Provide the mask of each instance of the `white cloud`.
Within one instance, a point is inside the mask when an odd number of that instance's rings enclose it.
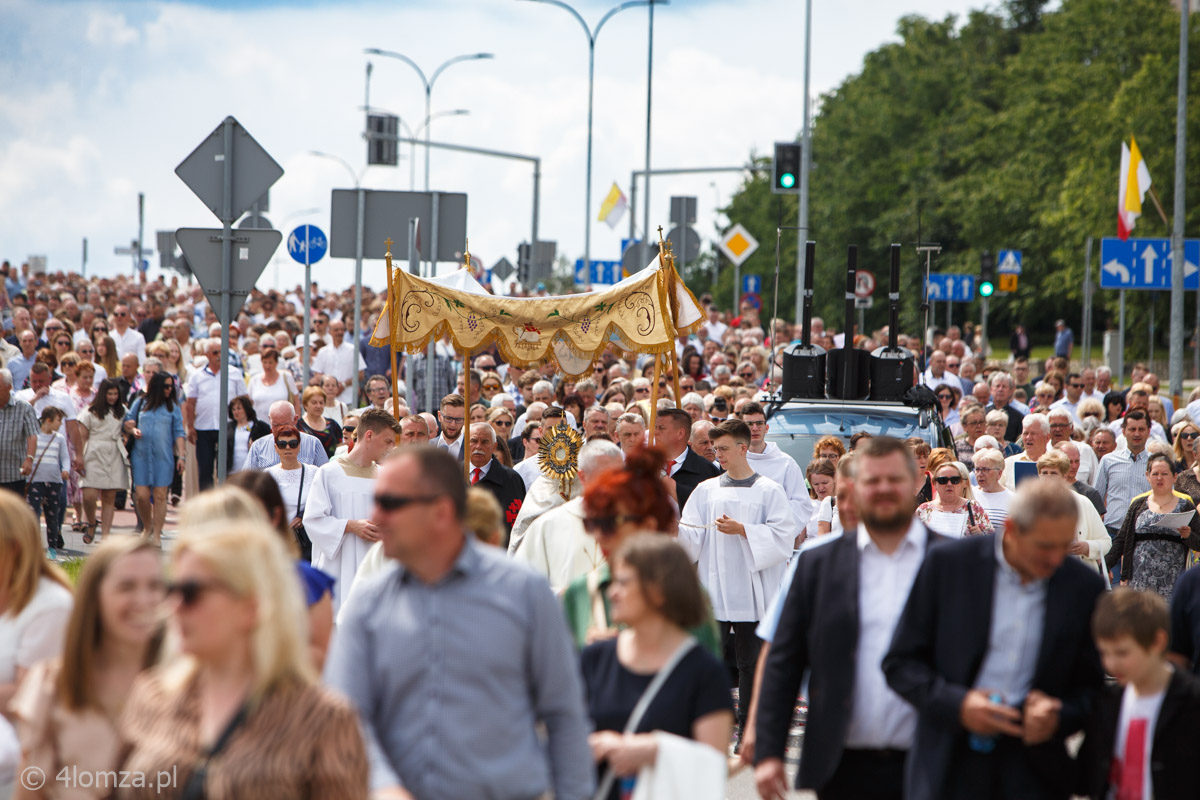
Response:
[[[427,70],[458,53],[494,51],[496,60],[456,64],[437,79],[432,110],[467,108],[471,115],[434,121],[436,139],[542,157],[540,233],[572,258],[582,255],[586,137],[587,51],[583,32],[561,9],[505,0],[424,0],[407,4],[254,5],[235,11],[178,3],[8,1],[5,8],[22,47],[0,52],[0,150],[0,258],[45,251],[53,268],[77,268],[80,237],[91,239],[91,270],[125,271],[128,259],[110,254],[136,234],[137,191],[146,192],[146,242],[156,229],[216,225],[215,219],[173,173],[174,167],[228,114],[235,116],[287,171],[272,190],[270,219],[281,228],[308,221],[328,227],[329,190],[353,185],[342,167],[307,155],[313,149],[339,154],[361,171],[365,149],[361,136],[366,46],[388,48],[408,54]],[[691,3],[681,1],[656,12],[652,166],[671,167],[737,164],[798,132],[801,123],[803,4],[793,0]],[[604,27],[597,44],[592,218],[613,179],[629,194],[629,175],[645,161],[646,12],[638,9],[617,15]],[[434,150],[430,161],[434,189],[468,192],[471,248],[489,265],[529,237],[533,170],[525,163]],[[863,54],[894,35],[895,20],[909,9],[935,16],[972,4],[964,0],[867,0],[814,7],[813,96],[860,68]],[[710,235],[717,198],[726,203],[742,177],[722,174],[653,179],[651,228],[665,223],[671,194],[694,194],[700,199],[699,232]],[[397,60],[375,57],[370,104],[398,112],[415,127],[424,116],[424,92],[414,70]],[[402,146],[400,167],[367,170],[363,184],[376,189],[409,189],[409,146]],[[615,258],[628,227],[592,222],[592,258]],[[326,285],[345,286],[348,264],[326,260],[313,274]],[[278,268],[281,282],[293,285],[301,276],[284,254]],[[593,24],[608,6],[588,0],[580,10]],[[416,185],[423,186],[424,153],[417,148]],[[382,282],[382,268],[373,264],[366,268],[367,281]],[[323,210],[316,218],[296,214],[313,206]]]

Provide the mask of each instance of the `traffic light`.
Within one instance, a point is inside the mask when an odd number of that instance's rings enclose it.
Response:
[[[984,298],[989,298],[994,294],[996,287],[995,261],[994,257],[990,252],[985,250],[981,255],[979,291],[980,296]]]
[[[531,285],[532,261],[532,247],[527,243],[522,242],[518,246],[518,256],[517,279],[521,286],[527,288]]]
[[[799,194],[802,151],[801,144],[793,142],[776,142],[775,146],[772,176],[772,192],[778,194]]]

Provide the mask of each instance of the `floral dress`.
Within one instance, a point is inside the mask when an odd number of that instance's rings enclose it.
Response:
[[[981,528],[981,534],[993,533],[993,526],[984,507],[975,500],[968,500],[957,512],[946,512],[936,507],[933,501],[923,503],[918,507],[916,515],[921,522],[928,524],[934,512],[941,511],[948,513],[960,514],[968,518],[962,527],[963,535],[979,535],[966,532],[972,524]]]
[[[1189,542],[1181,537],[1177,529],[1163,527],[1159,524],[1164,515],[1152,509],[1148,504],[1137,514],[1132,552],[1132,573],[1128,580],[1132,588],[1153,591],[1170,603],[1175,581],[1188,564]],[[1187,498],[1178,498],[1173,513],[1179,513],[1194,509],[1193,503]]]

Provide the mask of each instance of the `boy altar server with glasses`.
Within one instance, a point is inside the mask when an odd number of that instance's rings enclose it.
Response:
[[[799,528],[786,494],[778,483],[756,472],[746,458],[751,444],[751,431],[745,422],[733,418],[716,425],[709,435],[723,474],[699,483],[684,506],[677,539],[698,566],[699,577],[709,595],[724,645],[732,634],[740,695],[738,724],[744,726],[753,691],[753,677],[761,642],[754,633],[783,577]]]

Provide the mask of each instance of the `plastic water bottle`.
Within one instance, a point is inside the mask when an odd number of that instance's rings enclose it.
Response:
[[[968,745],[970,749],[978,753],[987,754],[994,751],[997,743],[997,736],[993,735],[989,736],[979,734],[971,733],[968,739]],[[992,693],[988,698],[990,703],[999,704],[1004,700],[999,693]]]
[[[623,800],[627,800],[632,797],[636,784],[637,776],[628,776],[619,779],[619,797]]]

